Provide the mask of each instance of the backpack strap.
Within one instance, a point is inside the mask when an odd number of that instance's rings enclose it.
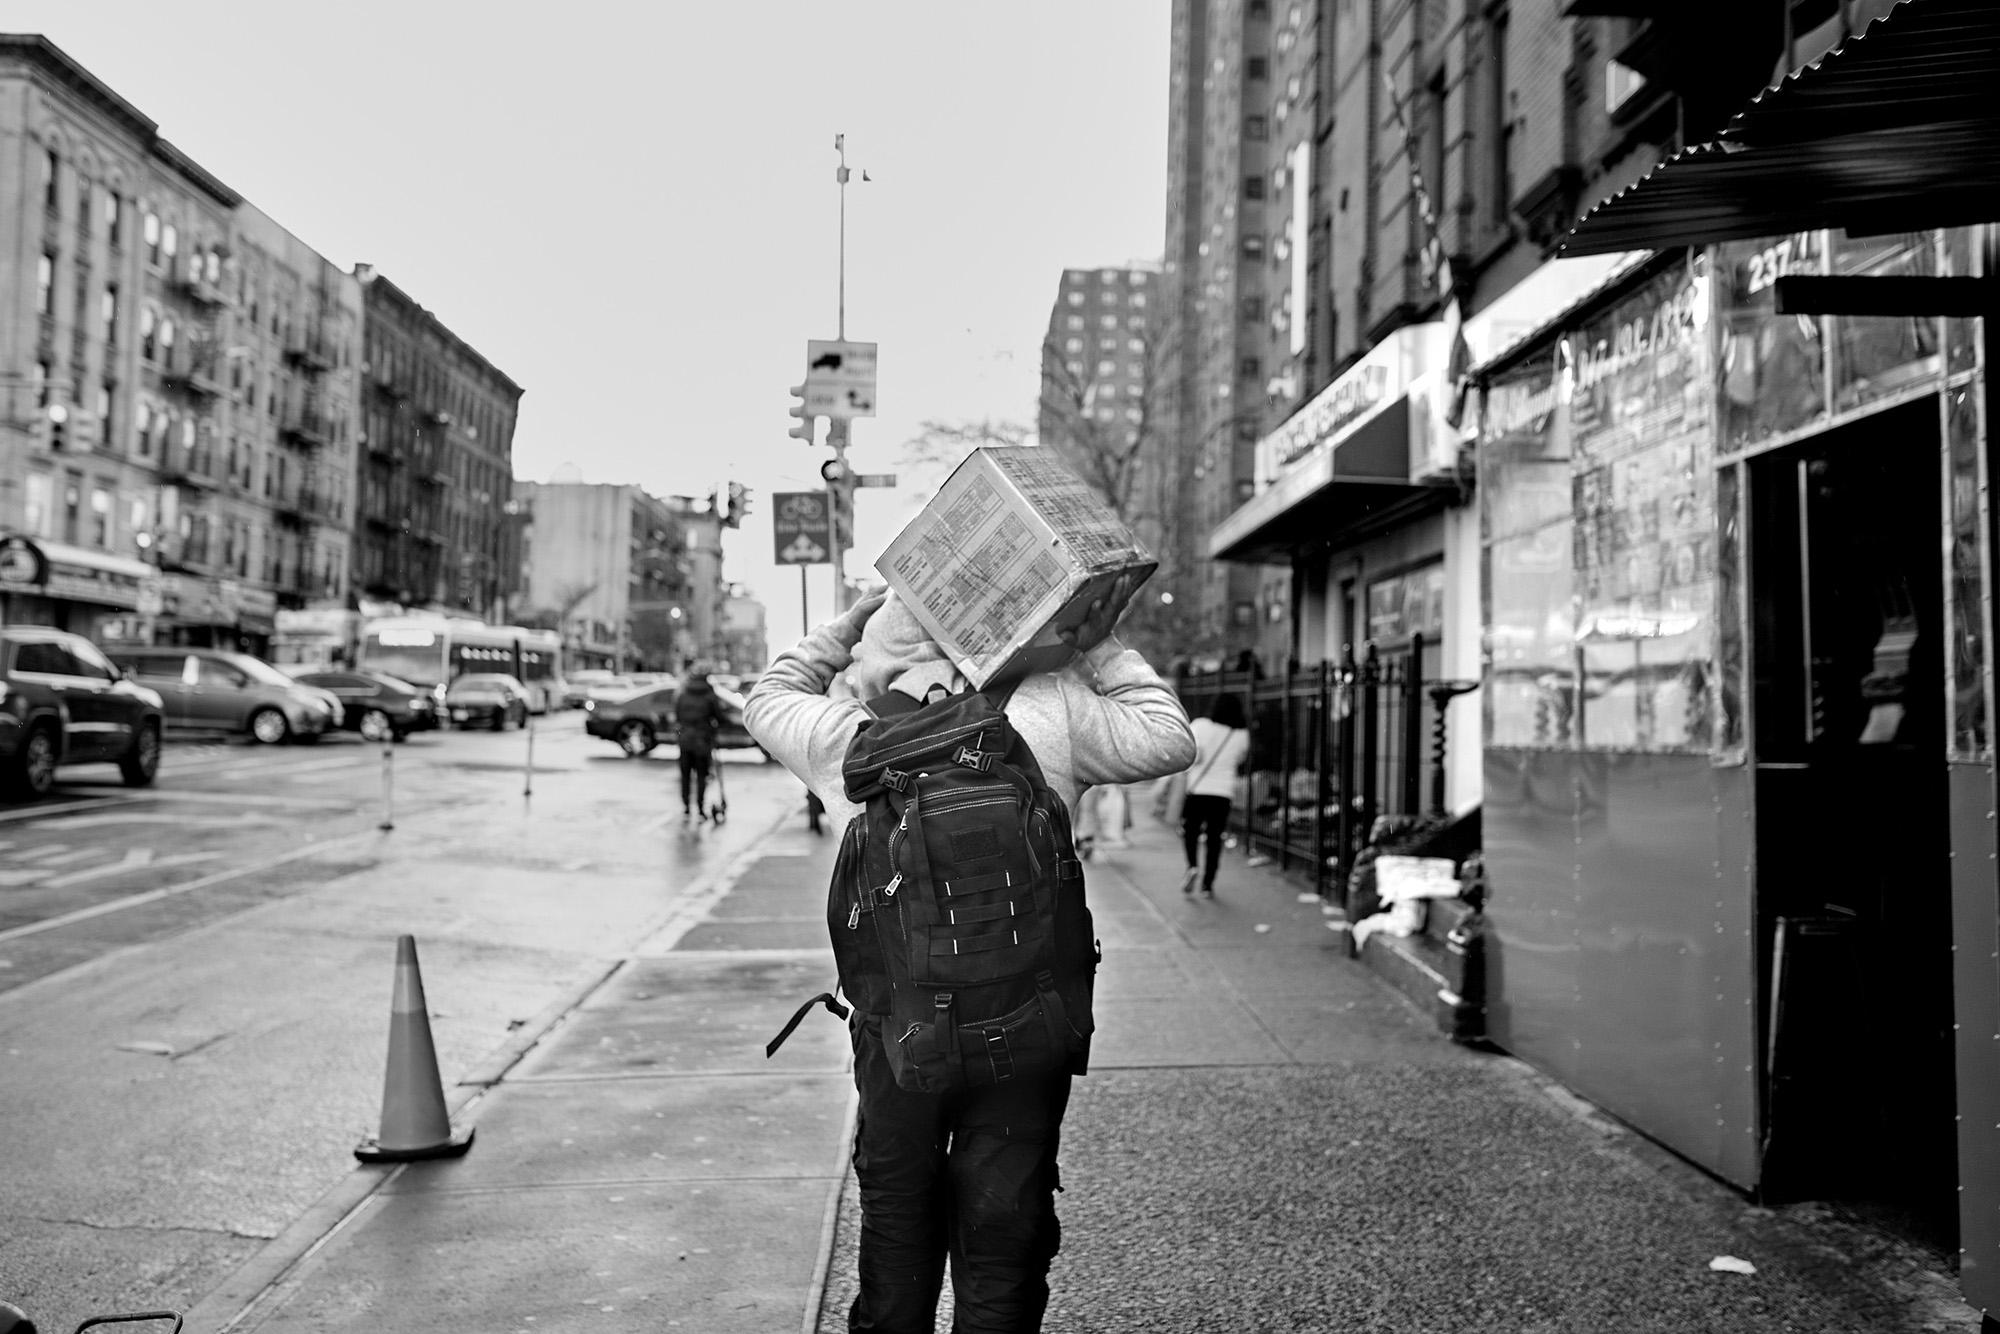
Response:
[[[768,1043],[766,1049],[767,1059],[771,1058],[783,1043],[799,1025],[815,1005],[823,1004],[830,1013],[843,1020],[849,1017],[850,1009],[840,1003],[831,992],[823,992],[806,1001],[793,1015],[778,1034]]]

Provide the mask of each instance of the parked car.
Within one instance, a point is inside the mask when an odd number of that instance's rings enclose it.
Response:
[[[657,688],[635,692],[627,691],[617,698],[605,700],[594,699],[584,702],[586,732],[590,735],[613,741],[630,757],[639,758],[649,753],[664,740],[671,740],[675,734],[674,707],[678,688]]]
[[[313,741],[338,724],[341,707],[337,698],[316,687],[301,685],[272,665],[250,655],[223,649],[154,646],[117,648],[110,656],[141,684],[157,692],[163,700],[168,727],[246,732],[260,744],[270,745],[292,740]]]
[[[89,640],[57,630],[26,626],[0,627],[0,779],[10,795],[34,799],[51,791],[59,765],[89,762],[116,762],[126,785],[151,785],[159,769],[164,712],[160,694],[132,681]]]
[[[294,677],[302,684],[324,689],[336,698],[342,707],[341,728],[358,732],[369,742],[390,739],[401,742],[414,732],[436,729],[439,724],[437,704],[429,691],[387,674],[368,670],[307,672]]]
[[[626,675],[614,675],[586,686],[583,703],[614,701],[632,695],[645,687]]]
[[[616,742],[625,753],[636,758],[645,755],[660,744],[677,741],[675,706],[679,691],[678,685],[628,693],[615,699],[586,701],[586,733]],[[718,688],[715,692],[726,716],[717,736],[717,748],[756,749],[763,753],[743,724],[743,697],[734,692]]]
[[[581,707],[589,695],[590,689],[614,679],[616,674],[606,669],[580,669],[569,674],[565,679],[563,701],[565,707]]]
[[[515,677],[496,674],[467,674],[457,678],[446,688],[445,703],[453,727],[464,729],[484,725],[496,731],[503,730],[509,723],[525,727],[530,711],[531,698],[526,686]]]

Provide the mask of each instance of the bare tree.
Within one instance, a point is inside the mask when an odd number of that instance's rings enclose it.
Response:
[[[527,628],[546,629],[564,633],[570,617],[600,586],[597,582],[568,584],[557,590],[555,606],[530,609],[519,616],[515,622]]]

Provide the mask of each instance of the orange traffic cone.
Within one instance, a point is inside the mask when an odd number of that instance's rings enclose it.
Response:
[[[474,1131],[470,1128],[454,1133],[444,1099],[413,935],[399,936],[380,1133],[355,1148],[355,1156],[363,1162],[398,1162],[463,1155],[471,1145]]]

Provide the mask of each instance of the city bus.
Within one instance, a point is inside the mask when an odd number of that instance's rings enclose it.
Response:
[[[369,619],[361,630],[357,666],[385,673],[438,692],[461,674],[480,673],[513,675],[517,673],[530,694],[531,708],[538,714],[560,707],[561,641],[556,632],[511,626],[496,626],[468,618],[416,615]]]

